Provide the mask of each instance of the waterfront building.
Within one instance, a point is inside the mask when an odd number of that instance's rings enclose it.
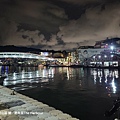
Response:
[[[101,67],[116,67],[120,66],[120,40],[118,39],[113,42],[113,40],[111,40],[109,41],[108,39],[105,41],[98,42],[94,45],[96,46],[82,46],[77,49],[78,54],[80,63],[80,65],[98,67],[98,66]]]
[[[54,59],[54,61],[51,61],[50,66],[59,66],[68,65],[67,56],[64,52],[54,52],[52,55],[52,56]]]
[[[68,57],[67,55],[69,65],[73,65],[73,64],[77,63],[78,59],[78,55],[76,50],[72,51],[71,50],[68,54]]]
[[[109,39],[107,38],[106,40],[96,41],[95,45],[93,46],[96,48],[107,48],[112,45],[114,45],[114,47],[120,47],[120,38],[113,38]]]

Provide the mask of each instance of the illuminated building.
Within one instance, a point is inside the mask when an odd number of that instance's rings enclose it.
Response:
[[[95,67],[116,67],[120,66],[120,39],[114,39],[116,40],[111,39],[111,40],[106,39],[108,40],[102,41],[100,43],[100,41],[95,44],[96,45],[92,47],[90,46],[81,46],[81,47],[77,49],[80,63],[80,65]]]

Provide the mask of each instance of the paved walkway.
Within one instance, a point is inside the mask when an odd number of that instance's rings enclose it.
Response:
[[[64,113],[61,111],[57,110],[54,108],[42,103],[43,102],[38,102],[38,101],[21,94],[20,94],[16,92],[14,93],[11,89],[1,86],[0,87],[0,120],[80,120],[75,118],[74,118],[68,114]]]

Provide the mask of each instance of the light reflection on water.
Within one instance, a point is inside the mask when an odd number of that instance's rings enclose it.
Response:
[[[7,67],[3,68],[1,67],[0,69],[1,73],[7,75],[3,83],[5,87],[6,86],[20,92],[20,93],[25,94],[38,100],[48,104],[54,107],[72,115],[73,116],[81,119],[82,120],[113,120],[113,119],[116,115],[116,114],[110,118],[105,118],[104,115],[105,110],[109,109],[111,107],[113,100],[115,100],[118,96],[119,98],[120,88],[120,73],[118,69],[111,69],[113,70],[105,69],[100,69],[90,68],[92,69],[74,68],[65,67],[47,68],[44,67],[40,68],[34,68],[27,67],[29,68],[25,68],[17,67],[19,68]],[[25,91],[20,91],[23,90]]]
[[[111,95],[109,93],[116,93],[117,91],[117,83],[119,79],[119,77],[118,70],[116,69],[111,70],[107,69],[92,69],[91,71],[91,75],[93,75],[94,79],[94,83],[95,85],[97,81],[97,84],[105,84],[106,85],[106,89],[108,90],[108,95]]]
[[[38,69],[34,68],[23,68],[19,67],[18,69],[14,68],[10,69],[12,68],[7,66],[2,66],[0,69],[1,72],[0,73],[6,75],[6,77],[3,82],[3,85],[10,88],[15,90],[17,91],[21,90],[30,89],[36,87],[40,84],[41,86],[41,83],[48,83],[50,79],[51,80],[52,80],[54,76],[53,71],[53,69],[39,68]]]

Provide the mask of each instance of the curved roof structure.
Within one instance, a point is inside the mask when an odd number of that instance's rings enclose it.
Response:
[[[39,55],[39,54],[28,53],[18,52],[0,52],[0,58],[21,58],[34,59],[48,60],[53,60],[55,59],[51,58]]]

